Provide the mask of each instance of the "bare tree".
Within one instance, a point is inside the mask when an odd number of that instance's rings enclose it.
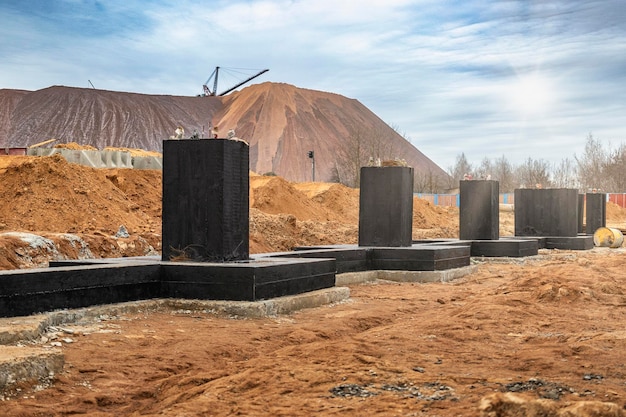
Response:
[[[462,154],[457,155],[454,166],[448,168],[448,171],[450,178],[449,188],[455,188],[459,186],[459,181],[464,178],[464,176],[472,173],[472,166],[468,161],[464,153],[460,153]]]
[[[337,165],[345,167],[345,172],[342,176],[344,180],[344,184],[353,187],[358,187],[360,182],[360,168],[362,165],[362,159],[364,152],[364,130],[357,128],[353,128],[348,136],[344,148],[343,146],[344,155],[340,156],[344,163],[336,164]]]
[[[499,181],[499,187],[500,191],[504,193],[508,193],[513,192],[517,185],[515,179],[514,168],[503,154],[500,158],[496,159],[493,165],[493,170],[492,179]]]
[[[342,149],[338,154],[335,164],[337,171],[332,176],[336,178],[341,178],[341,182],[346,185],[352,187],[358,187],[360,183],[360,171],[361,167],[368,165],[369,161],[384,160],[393,158],[393,142],[389,140],[387,135],[382,127],[368,129],[361,126],[353,126],[351,129]]]
[[[488,157],[484,157],[479,166],[475,169],[474,176],[475,179],[491,179],[492,175],[493,167],[491,162]]]
[[[543,159],[535,160],[529,157],[525,162],[516,168],[515,173],[520,186],[529,188],[540,187],[548,187],[551,185],[549,163]]]
[[[426,172],[416,171],[414,173],[414,191],[421,193],[435,193],[443,191],[446,183],[447,178],[443,178],[443,177],[434,173],[432,169],[430,169]]]
[[[608,153],[604,148],[600,141],[596,139],[589,133],[583,154],[580,157],[574,156],[577,166],[578,179],[581,187],[584,190],[596,188],[597,189],[605,189],[606,184],[604,180],[604,168],[609,158]]]
[[[336,161],[331,169],[330,175],[329,182],[334,183],[342,183],[340,171],[338,167]]]
[[[626,146],[623,142],[616,150],[611,151],[603,168],[603,181],[604,187],[602,188],[604,191],[623,192],[626,190]]]
[[[568,158],[564,158],[558,165],[554,165],[553,169],[552,182],[554,187],[563,188],[579,188],[578,175],[577,177],[576,167],[573,161]]]

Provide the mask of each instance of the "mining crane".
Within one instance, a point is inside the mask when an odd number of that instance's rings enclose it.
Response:
[[[223,96],[227,94],[246,83],[258,77],[268,71],[270,69],[264,69],[252,76],[242,81],[230,88],[224,91],[217,95],[217,85],[220,68],[221,67],[217,66],[207,81],[203,85],[204,96]],[[210,89],[208,85],[213,79],[213,90]]]

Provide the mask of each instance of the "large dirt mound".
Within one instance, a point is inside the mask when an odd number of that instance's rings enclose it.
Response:
[[[337,220],[338,215],[330,211],[316,201],[311,200],[303,193],[297,190],[296,187],[282,178],[273,176],[255,176],[250,178],[250,206],[269,214],[292,214],[300,220],[313,220],[320,221]]]
[[[359,214],[359,190],[347,187],[341,184],[329,183],[308,182],[306,183],[298,183],[294,184],[295,188],[306,195],[310,199],[320,204],[333,213],[339,216],[342,221],[351,223],[358,224]]]
[[[98,233],[113,235],[123,224],[130,233],[160,232],[160,224],[155,224],[152,217],[161,213],[154,208],[160,206],[160,175],[158,171],[125,169],[98,170],[75,164],[71,164],[59,155],[48,157],[23,157],[0,168],[0,212],[3,213],[0,229],[23,231],[44,231],[64,233]],[[126,194],[123,188],[133,194],[133,199]],[[143,209],[147,209],[151,214],[146,213]]]
[[[32,92],[0,89],[0,147],[26,147],[50,138],[57,138],[62,142],[73,142],[99,149],[108,147],[131,148],[161,151],[163,140],[170,137],[178,126],[183,127],[187,138],[195,133],[208,138],[210,126],[218,128],[222,135],[234,128],[238,136],[250,142],[250,165],[253,170],[263,173],[271,172],[293,181],[303,181],[310,178],[310,163],[305,151],[314,150],[316,157],[316,170],[318,179],[330,179],[333,172],[350,165],[344,163],[355,147],[348,138],[359,135],[354,126],[373,135],[368,141],[383,137],[397,155],[379,155],[393,157],[401,155],[419,172],[448,177],[443,170],[362,104],[358,101],[332,93],[299,88],[288,84],[268,82],[249,86],[226,96],[194,97],[137,94],[82,88],[55,86]]]
[[[289,251],[298,246],[309,246],[329,244],[356,244],[358,240],[358,225],[354,224],[335,221],[327,221],[299,220],[292,214],[267,214],[255,208],[250,208],[250,253],[256,253]]]
[[[153,170],[113,169],[96,169],[69,163],[58,154],[48,157],[0,157],[0,269],[10,269],[28,267],[45,267],[50,259],[69,259],[132,256],[157,254],[161,244],[161,172]],[[115,237],[122,226],[129,234]]]

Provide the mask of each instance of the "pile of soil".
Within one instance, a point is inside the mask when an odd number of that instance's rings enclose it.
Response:
[[[619,229],[626,232],[626,210],[618,205],[612,202],[607,202],[606,207],[606,214],[607,226]]]
[[[291,183],[279,177],[253,175],[250,179],[250,249],[252,253],[284,251],[288,251],[297,246],[310,246],[326,244],[356,244],[358,240],[359,202],[359,190],[332,183]],[[458,237],[458,209],[434,206],[426,200],[414,198],[413,217],[413,239],[427,238]]]
[[[111,169],[95,169],[67,162],[64,158],[57,154],[49,157],[0,157],[0,249],[5,256],[0,257],[0,269],[10,269],[46,266],[50,259],[74,259],[80,257],[97,258],[146,255],[159,253],[161,244],[161,172],[154,170]],[[129,233],[116,237],[121,228]]]

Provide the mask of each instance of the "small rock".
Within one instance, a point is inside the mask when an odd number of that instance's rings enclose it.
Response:
[[[115,236],[117,238],[129,238],[130,236],[125,226],[123,225],[121,225],[118,230]]]
[[[51,342],[50,345],[54,347],[61,347],[62,345],[62,343],[57,341],[53,342]]]
[[[73,343],[73,339],[69,338],[63,338],[62,341],[63,342],[67,344]]]

